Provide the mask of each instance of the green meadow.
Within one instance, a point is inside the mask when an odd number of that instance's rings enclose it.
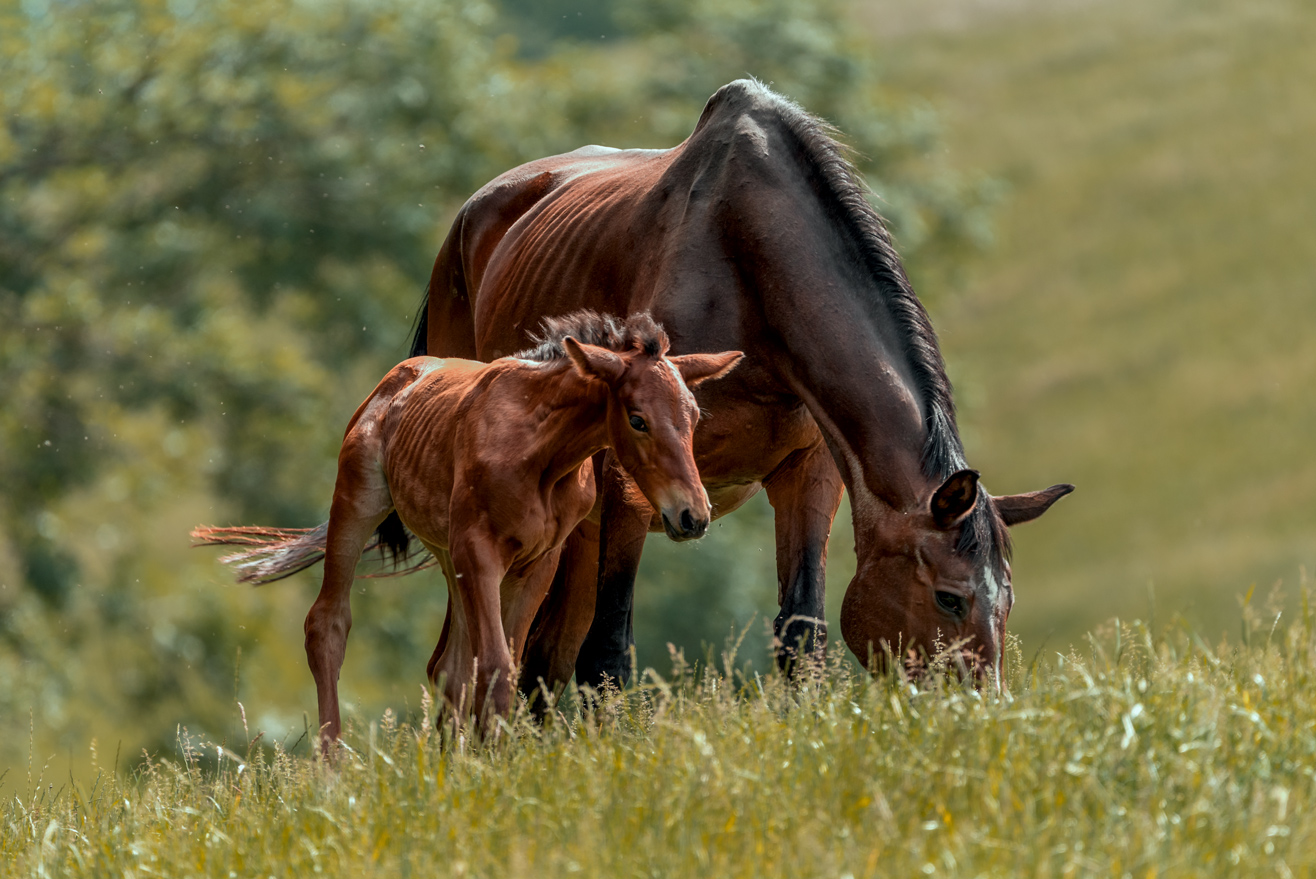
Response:
[[[641,686],[539,726],[513,717],[496,741],[477,745],[448,729],[435,733],[426,703],[408,723],[390,712],[355,729],[335,769],[253,743],[249,728],[220,743],[180,733],[180,756],[142,764],[130,778],[102,770],[83,780],[35,773],[0,809],[0,873],[39,876],[278,876],[627,877],[1124,876],[1135,877],[1308,876],[1316,866],[1316,704],[1311,701],[1316,634],[1306,612],[1299,623],[1273,631],[1253,617],[1249,645],[1210,647],[1182,629],[1156,639],[1145,626],[1113,624],[1082,650],[1029,663],[1013,644],[1008,659],[1009,696],[947,686],[925,690],[898,680],[860,677],[840,658],[791,685],[774,675],[738,677],[710,667],[645,678]]]

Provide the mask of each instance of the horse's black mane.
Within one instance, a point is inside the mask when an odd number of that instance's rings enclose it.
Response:
[[[931,479],[943,480],[967,465],[957,426],[951,386],[931,321],[911,285],[885,223],[869,200],[869,192],[834,127],[754,80],[742,80],[725,87],[719,94],[738,88],[754,101],[772,108],[793,137],[804,161],[821,177],[820,195],[842,227],[850,232],[864,262],[878,286],[905,343],[907,359],[925,407],[926,439],[921,455],[923,473]],[[1010,553],[1010,538],[985,490],[980,490],[979,502],[961,529],[958,550],[975,558],[986,557],[999,572]]]
[[[545,362],[567,358],[562,342],[568,336],[582,343],[603,347],[618,352],[639,348],[652,357],[665,354],[669,347],[669,340],[661,325],[654,321],[648,312],[635,313],[623,319],[585,309],[561,316],[543,318],[539,333],[532,333],[530,337],[535,346],[516,353],[515,357],[526,360]]]

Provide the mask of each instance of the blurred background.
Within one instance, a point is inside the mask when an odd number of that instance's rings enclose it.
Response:
[[[1016,529],[1014,630],[1026,656],[1062,650],[1114,616],[1187,623],[1210,641],[1237,633],[1241,596],[1282,584],[1290,607],[1316,557],[1316,343],[1316,164],[1310,159],[1316,136],[1316,8],[1303,0],[644,0],[307,0],[0,1],[0,769],[10,786],[174,752],[178,729],[235,745],[258,733],[296,747],[316,706],[302,648],[302,619],[318,586],[315,571],[258,590],[234,585],[213,551],[188,549],[194,524],[314,525],[326,518],[340,433],[356,405],[406,349],[431,264],[456,209],[481,184],[514,164],[588,143],[667,148],[688,135],[707,96],[728,80],[753,74],[841,128],[852,146],[942,338],[970,460],[995,494],[1073,481],[1079,489],[1039,522]],[[777,610],[770,509],[761,496],[691,546],[651,536],[637,590],[638,662],[667,670],[669,643],[700,659],[743,632],[736,663],[768,668],[766,626]],[[360,579],[342,693],[357,722],[415,709],[446,601],[442,579],[430,572],[402,580]],[[846,507],[832,535],[828,599],[833,624],[855,561]]]

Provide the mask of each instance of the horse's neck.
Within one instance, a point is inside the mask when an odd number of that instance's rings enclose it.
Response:
[[[910,342],[880,288],[879,279],[869,276],[857,259],[837,258],[837,241],[828,239],[830,219],[820,209],[816,217],[803,210],[790,229],[777,228],[762,251],[744,262],[755,272],[762,313],[780,348],[766,353],[778,358],[790,387],[806,404],[838,460],[843,479],[857,503],[872,498],[895,510],[907,510],[926,496],[929,482],[920,465],[927,434],[925,419],[928,405],[910,359]]]
[[[544,474],[547,482],[554,483],[576,471],[582,463],[607,445],[607,428],[605,420],[609,392],[602,382],[584,380],[569,363],[557,366],[538,366],[519,369],[514,382],[503,385],[511,400],[525,409],[527,418],[533,421],[533,438],[528,448],[516,451]]]

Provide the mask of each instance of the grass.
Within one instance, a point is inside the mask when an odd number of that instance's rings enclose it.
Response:
[[[899,679],[856,676],[839,660],[792,686],[775,677],[743,679],[679,665],[667,681],[649,672],[643,685],[581,713],[565,712],[544,727],[513,719],[493,745],[434,734],[427,712],[405,723],[390,714],[349,739],[352,750],[336,772],[280,749],[187,742],[181,759],[152,761],[127,780],[106,772],[89,786],[59,779],[8,780],[0,834],[0,871],[8,875],[92,875],[611,876],[1308,876],[1316,865],[1316,703],[1309,698],[1316,666],[1316,630],[1304,603],[1302,619],[1291,626],[1269,626],[1269,614],[1251,614],[1242,645],[1209,647],[1185,627],[1160,640],[1143,623],[1111,624],[1080,654],[1023,657],[1015,643],[1009,655],[1010,696],[1000,697],[947,683],[922,689]]]

